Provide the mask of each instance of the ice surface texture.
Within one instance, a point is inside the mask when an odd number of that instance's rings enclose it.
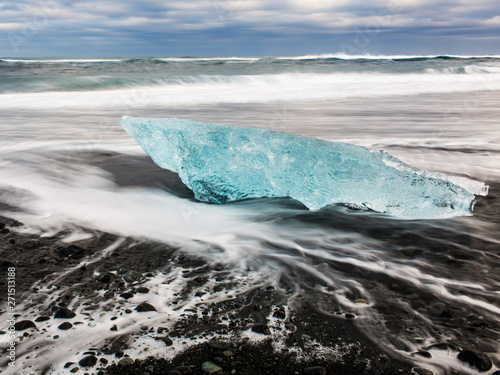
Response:
[[[431,218],[470,215],[476,194],[487,195],[487,187],[482,183],[462,178],[451,177],[414,168],[385,152],[341,142],[331,142],[314,138],[258,128],[248,128],[198,122],[174,118],[156,119],[124,117],[121,122],[122,127],[136,140],[157,165],[178,173],[184,184],[192,190],[199,201],[222,203],[250,198],[265,197],[291,197],[301,202],[313,211],[335,203],[342,203],[402,217],[415,218]]]

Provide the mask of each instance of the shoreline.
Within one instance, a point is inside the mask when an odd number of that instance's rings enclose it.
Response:
[[[329,373],[362,374],[410,374],[412,366],[408,363],[386,355],[356,327],[354,314],[339,311],[340,317],[325,314],[305,301],[297,301],[294,311],[286,309],[286,295],[270,285],[263,285],[242,294],[207,305],[201,313],[186,312],[168,328],[153,324],[149,326],[140,325],[121,334],[121,329],[112,326],[101,346],[96,348],[82,346],[76,355],[81,361],[61,360],[68,373],[79,371],[100,374],[157,374],[173,371],[180,366],[193,366],[183,373],[203,374],[203,363],[210,362],[224,370],[219,374],[316,374]],[[223,266],[208,266],[165,245],[126,239],[99,262],[92,263],[92,257],[108,249],[118,238],[114,235],[94,232],[93,237],[67,245],[63,243],[65,233],[45,237],[15,232],[23,224],[0,216],[3,231],[0,237],[1,260],[0,268],[3,272],[9,267],[16,267],[16,300],[24,305],[16,310],[17,321],[31,321],[34,326],[24,323],[27,328],[16,332],[21,338],[17,346],[17,373],[23,373],[23,358],[42,354],[45,348],[40,345],[31,348],[28,342],[42,332],[58,332],[44,345],[54,346],[77,327],[86,324],[82,320],[86,312],[100,313],[99,307],[106,306],[102,311],[112,311],[111,323],[124,315],[161,314],[157,312],[139,312],[126,309],[113,299],[103,303],[111,295],[121,295],[123,300],[145,292],[144,281],[154,278],[155,271],[174,266],[184,268],[185,273],[194,272],[190,293],[200,286],[208,286],[210,272],[220,273],[219,279],[228,276]],[[164,358],[142,354],[139,359],[128,353],[139,337],[157,340],[166,349],[183,341],[188,343],[185,350],[179,349],[175,356]],[[57,293],[57,299],[37,310],[37,296],[44,297]],[[273,351],[273,341],[277,334],[285,335],[283,351]],[[69,313],[61,319],[55,316],[68,311],[77,311],[76,317]],[[49,364],[39,364],[40,374],[48,369]],[[320,349],[329,347],[331,351],[321,354]],[[118,270],[114,272],[102,273],[106,268]],[[198,340],[198,344],[189,343],[190,338]],[[0,358],[4,367],[6,358],[3,354]],[[217,293],[217,285],[209,292]],[[6,283],[2,279],[1,284],[5,289]],[[60,328],[63,323],[70,329]],[[143,253],[136,252],[138,246]]]

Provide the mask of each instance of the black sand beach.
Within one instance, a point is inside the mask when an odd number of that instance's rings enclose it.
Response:
[[[436,351],[455,358],[465,349],[472,349],[473,357],[468,361],[476,368],[484,369],[489,359],[485,353],[496,349],[498,323],[460,306],[435,303],[432,296],[412,296],[411,286],[390,278],[381,278],[375,281],[393,292],[408,296],[411,308],[429,307],[425,312],[432,319],[462,338],[447,341],[448,332],[437,332],[444,339],[428,345],[419,334],[426,327],[419,327],[416,319],[410,327],[406,322],[413,312],[390,304],[373,307],[386,316],[385,325],[389,330],[399,332],[419,346],[418,350],[399,344],[400,356],[387,349],[366,328],[366,319],[315,292],[322,281],[299,277],[294,269],[281,275],[278,283],[261,283],[240,293],[236,285],[242,280],[235,280],[226,264],[211,264],[178,248],[144,239],[119,236],[85,228],[77,228],[88,237],[68,243],[66,239],[70,231],[41,236],[23,233],[25,224],[1,216],[0,265],[3,274],[14,266],[16,275],[16,314],[23,317],[17,319],[16,328],[21,336],[16,355],[42,358],[46,349],[57,348],[63,338],[70,338],[76,326],[92,325],[93,314],[107,313],[106,339],[100,346],[81,349],[61,361],[69,373],[110,374],[315,374],[433,374],[420,360],[432,358]],[[148,185],[157,186],[161,180],[163,189],[188,199],[190,194],[175,174],[159,169],[147,158],[134,158],[117,154],[89,154],[89,162],[111,173],[119,186]],[[150,325],[143,315],[161,317],[150,290],[143,285],[159,275],[168,273],[179,268],[186,282],[171,302],[173,311],[178,303],[183,313],[174,319],[165,314],[162,325],[157,319]],[[373,237],[391,235],[396,241],[421,243],[403,250],[408,257],[433,257],[434,261],[450,267],[463,267],[476,256],[455,250],[438,253],[429,240],[405,235],[398,239],[393,234],[407,231],[404,225],[389,230],[373,227]],[[489,195],[480,199],[476,206],[479,217],[497,217],[499,203],[493,186]],[[166,349],[177,345],[175,354],[163,357],[161,348],[148,357],[148,346],[141,346],[142,355],[132,351],[137,340],[146,337],[157,342]],[[211,303],[203,303],[203,297],[227,290],[228,296]],[[19,374],[30,374],[30,367],[17,361]],[[351,295],[356,305],[370,304],[362,296]],[[112,324],[123,316],[132,318],[126,326]],[[322,222],[322,216],[307,214],[303,220]],[[193,308],[186,308],[186,301],[200,298]],[[6,366],[8,360],[6,351],[1,354],[2,366]],[[427,233],[445,238],[455,233]],[[344,219],[342,225],[346,227],[359,225]],[[8,285],[4,277],[0,282],[5,291]],[[124,304],[133,297],[138,303]],[[2,210],[16,210],[4,204]],[[450,370],[450,374],[463,374],[458,370]],[[29,343],[37,336],[45,339]],[[280,337],[280,347],[273,346]]]

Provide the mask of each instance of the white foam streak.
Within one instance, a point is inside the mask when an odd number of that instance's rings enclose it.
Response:
[[[447,74],[436,75],[432,74],[390,74],[352,73],[340,74],[287,73],[283,74],[248,76],[208,77],[198,82],[126,89],[91,91],[2,94],[0,98],[0,109],[46,110],[88,108],[98,109],[109,108],[110,104],[115,108],[132,106],[169,107],[184,105],[232,103],[259,103],[334,100],[344,98],[367,97],[380,97],[387,96],[500,90],[500,74],[453,75]]]

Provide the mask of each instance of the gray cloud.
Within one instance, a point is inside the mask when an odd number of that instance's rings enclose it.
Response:
[[[194,0],[189,2],[177,0],[161,3],[150,0],[131,0],[126,2],[115,0],[96,0],[82,1],[45,0],[39,1],[24,0],[13,3],[0,3],[0,56],[37,55],[97,55],[166,55],[178,54],[189,55],[257,55],[322,53],[339,52],[348,44],[361,53],[393,53],[396,48],[411,49],[412,44],[421,53],[499,53],[500,43],[500,7],[497,0],[477,0],[473,2],[466,0],[396,0],[392,3],[376,0],[367,5],[366,1],[348,0],[279,0],[271,2],[262,0]],[[454,40],[454,51],[448,51],[450,38]],[[361,38],[368,39],[368,43],[357,43]],[[13,37],[17,42],[17,50],[13,46]],[[463,41],[463,52],[458,48]],[[476,44],[467,43],[474,39]]]

